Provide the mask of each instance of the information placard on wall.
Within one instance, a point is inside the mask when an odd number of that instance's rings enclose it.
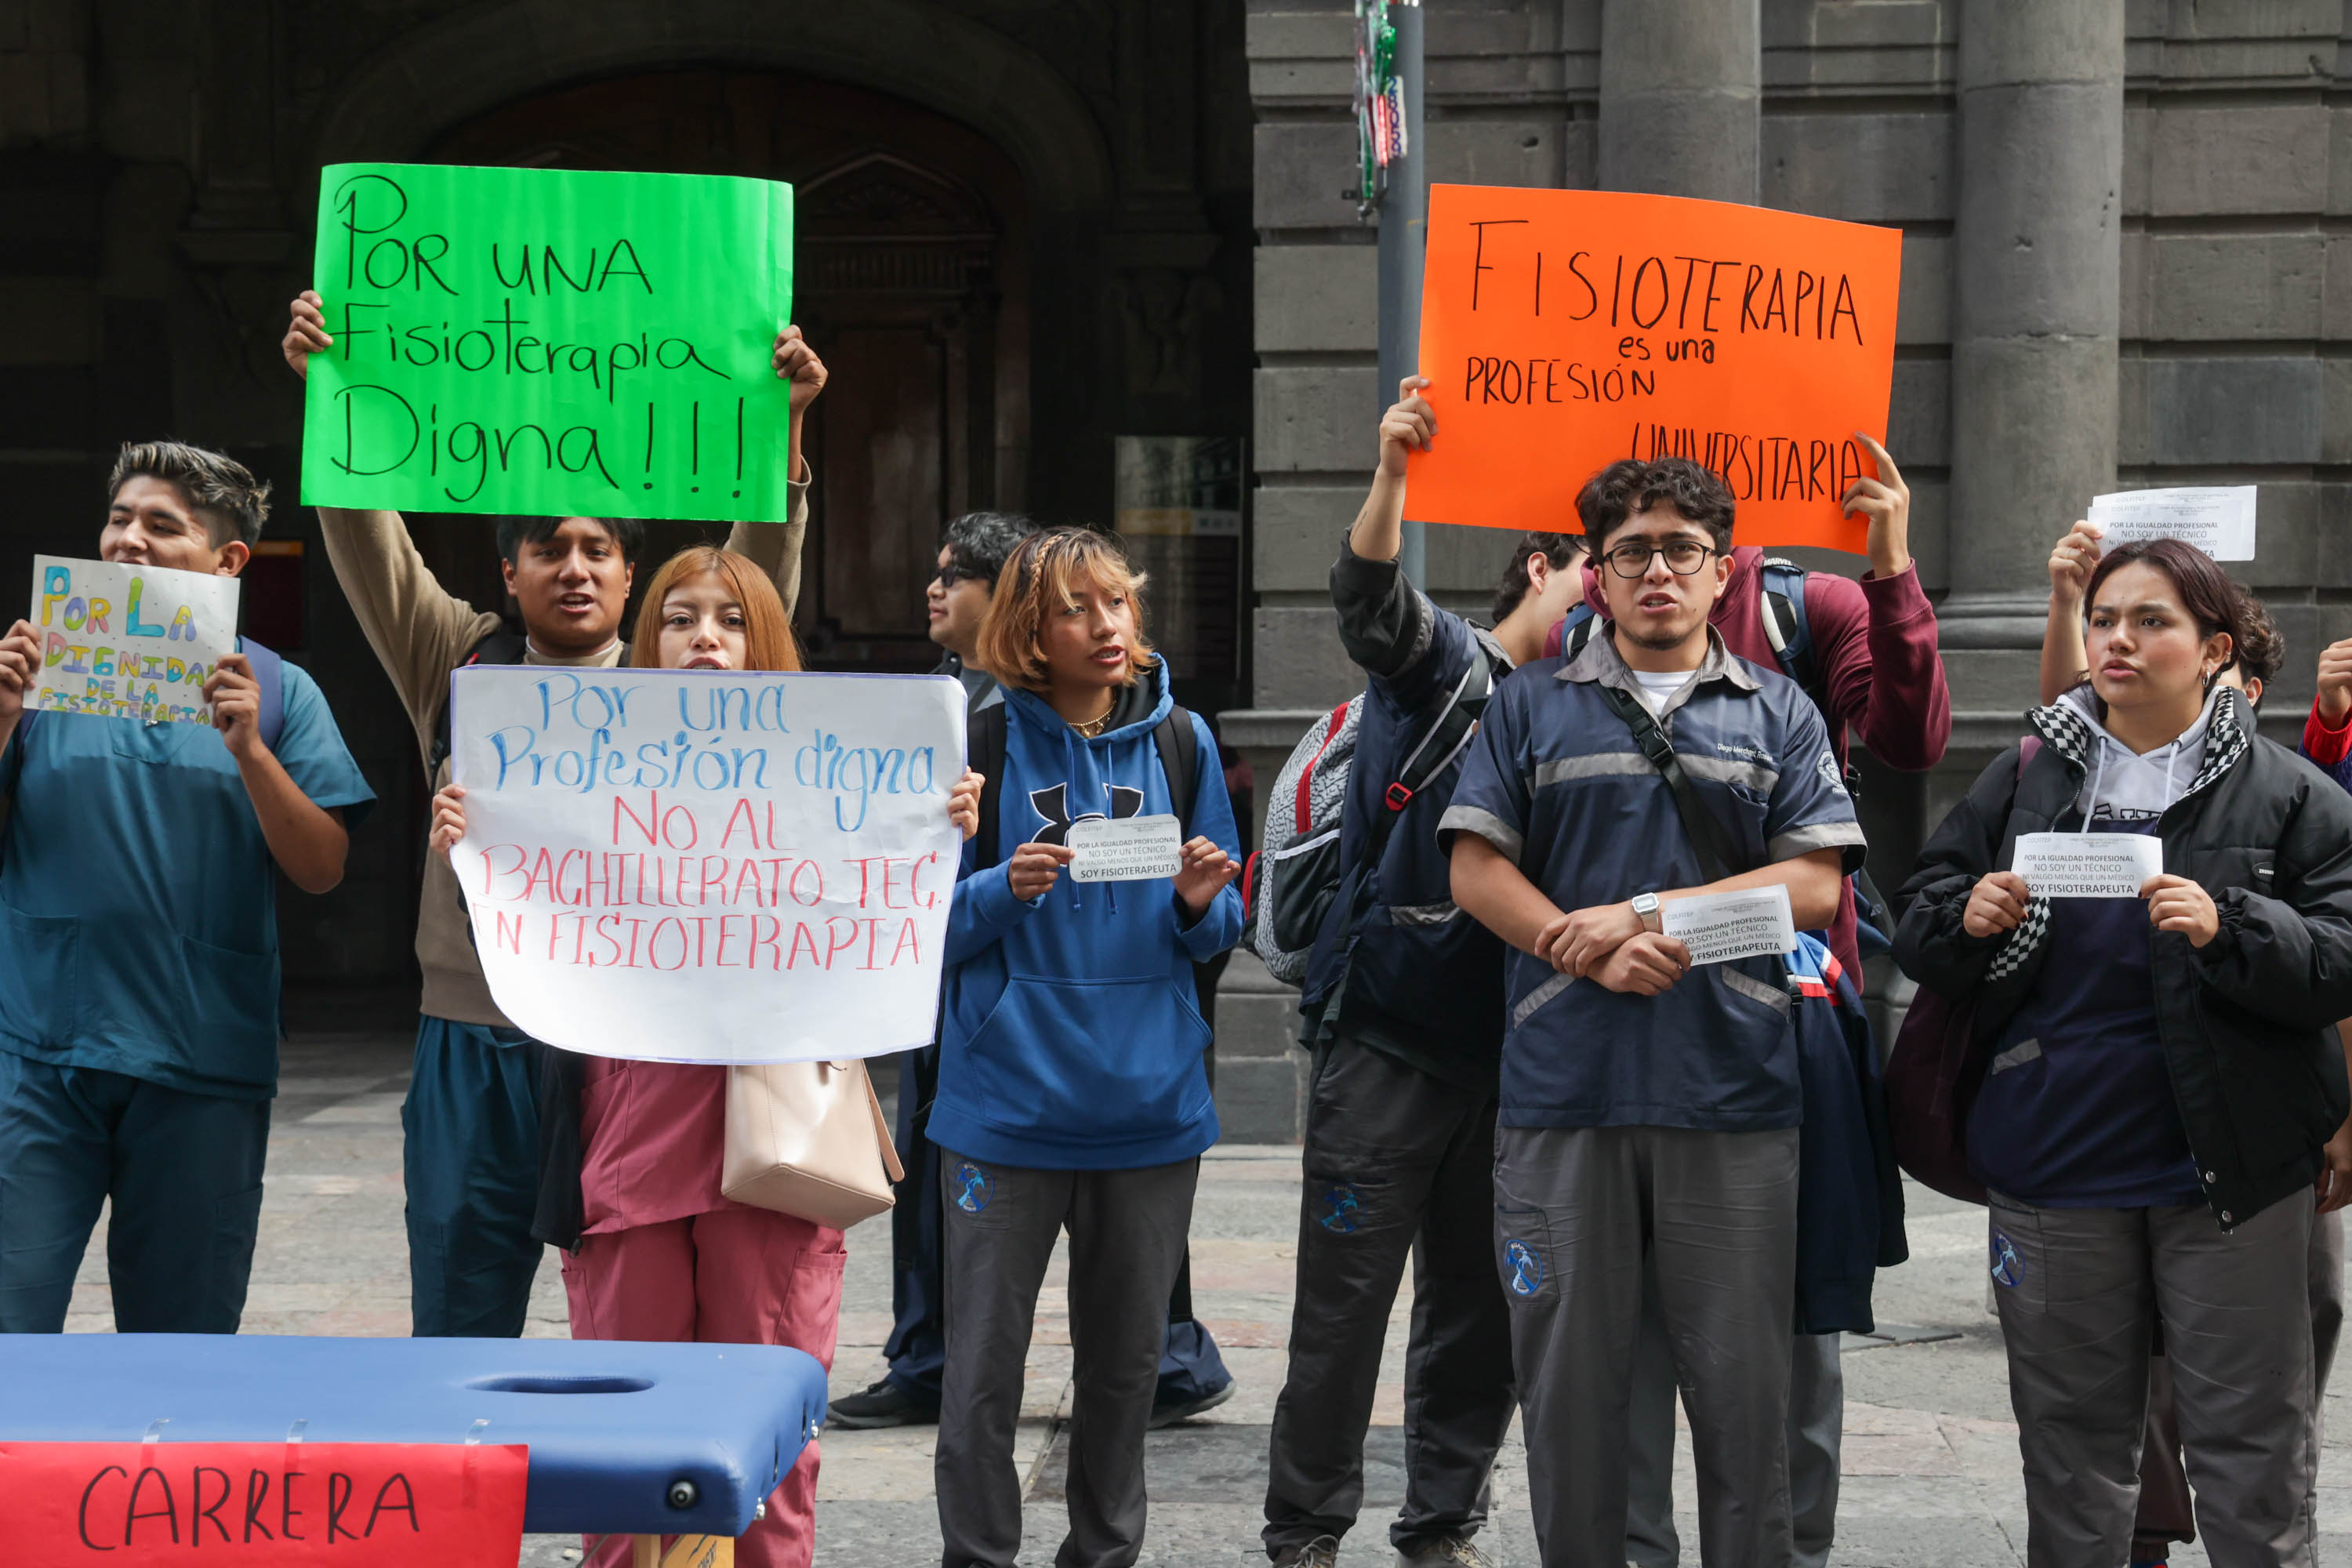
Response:
[[[301,495],[305,504],[426,511],[781,521],[786,514],[787,384],[772,374],[772,340],[791,313],[793,191],[786,184],[730,177],[428,165],[336,164],[322,171],[314,276],[333,346],[309,360]]]
[[[501,1011],[533,1037],[574,1052],[642,1059],[740,1063],[864,1058],[919,1046],[930,1040],[961,838],[947,816],[947,797],[963,770],[965,697],[953,678],[509,667],[464,668],[452,674],[452,779],[466,789],[467,832],[453,856],[486,977]]]
[[[1592,473],[1618,458],[1691,458],[1723,476],[1737,499],[1738,542],[1863,550],[1866,525],[1838,509],[1847,486],[1875,469],[1855,431],[1884,440],[1891,389],[1901,253],[1900,231],[1739,205],[1615,192],[1434,184],[1430,196],[1419,362],[1439,426],[1431,451],[1412,455],[1406,515],[1416,520],[1522,531],[1580,531],[1574,496]]]

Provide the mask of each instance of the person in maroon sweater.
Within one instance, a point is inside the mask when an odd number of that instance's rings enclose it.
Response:
[[[1883,764],[1899,771],[1925,772],[1941,762],[1950,735],[1950,698],[1937,648],[1937,623],[1907,547],[1909,493],[1890,454],[1860,432],[1880,477],[1857,479],[1842,500],[1847,514],[1864,518],[1869,569],[1859,581],[1817,571],[1804,574],[1804,607],[1831,742],[1842,769],[1856,739]],[[1792,1358],[1789,1427],[1789,1467],[1796,1568],[1819,1568],[1827,1561],[1834,1532],[1843,1401],[1838,1336],[1799,1335]],[[1631,1416],[1632,1448],[1626,1559],[1635,1568],[1674,1568],[1679,1551],[1672,1507],[1674,1369],[1661,1318],[1649,1300],[1637,1352]],[[1781,670],[1765,627],[1763,548],[1735,546],[1732,575],[1709,618],[1731,653],[1766,669]],[[1860,981],[1854,896],[1849,881],[1826,936],[1833,955]],[[1606,613],[1601,585],[1589,560],[1584,569],[1586,600],[1597,616]],[[1548,658],[1559,652],[1563,628],[1555,627],[1544,649]]]

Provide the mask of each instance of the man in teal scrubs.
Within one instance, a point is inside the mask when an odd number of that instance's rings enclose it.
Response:
[[[279,1034],[276,873],[310,894],[331,889],[342,876],[348,832],[374,800],[309,675],[242,641],[204,684],[214,726],[25,710],[41,650],[31,624],[19,619],[0,642],[0,1331],[61,1331],[77,1270],[104,1202],[113,1202],[107,1252],[118,1331],[235,1332],[243,1310],[256,1234]],[[234,576],[243,568],[268,512],[268,487],[226,456],[169,442],[125,447],[115,466],[99,553],[105,561]]]

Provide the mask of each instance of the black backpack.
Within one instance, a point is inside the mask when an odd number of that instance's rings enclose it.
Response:
[[[985,869],[1000,860],[999,806],[1008,738],[1008,717],[1005,705],[994,702],[970,718],[967,734],[968,764],[982,773],[984,781],[979,805],[975,869]],[[1169,785],[1181,836],[1189,837],[1196,795],[1199,742],[1190,711],[1177,705],[1155,729],[1152,737]]]

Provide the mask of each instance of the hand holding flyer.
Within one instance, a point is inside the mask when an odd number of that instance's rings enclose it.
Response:
[[[1769,887],[1670,900],[1658,905],[1663,934],[1684,942],[1694,967],[1749,957],[1785,954],[1797,946],[1792,910],[1786,887],[1776,883]]]
[[[2137,898],[2147,880],[2162,873],[2162,842],[2151,835],[2106,833],[2041,833],[2020,836],[2012,869],[2025,880],[2033,896],[2040,898]]]
[[[1090,817],[1071,826],[1066,841],[1076,856],[1071,865],[1072,879],[1079,882],[1129,881],[1175,878],[1182,868],[1182,835],[1178,817],[1164,814],[1116,820]]]

